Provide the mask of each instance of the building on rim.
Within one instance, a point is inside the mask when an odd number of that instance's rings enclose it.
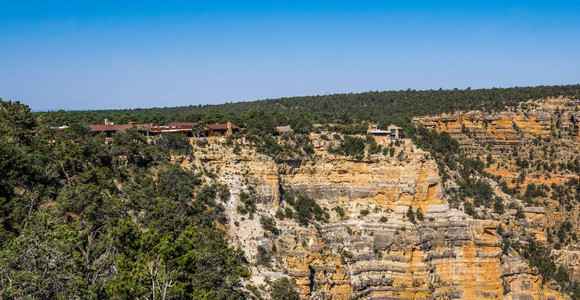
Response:
[[[114,124],[110,123],[105,120],[106,123],[104,124],[91,125],[89,126],[92,132],[96,134],[103,133],[108,137],[111,137],[115,133],[119,131],[123,131],[133,127],[136,127],[139,131],[140,134],[145,135],[149,135],[151,125],[142,123],[131,122],[127,124]]]
[[[230,122],[226,123],[228,124],[209,124],[205,125],[204,129],[205,133],[205,136],[211,137],[212,136],[228,136],[233,134],[242,133],[244,129]]]
[[[276,126],[275,128],[275,132],[277,135],[292,134],[294,133],[294,131],[289,124],[285,126]]]
[[[387,130],[382,130],[378,129],[378,125],[376,124],[369,124],[369,127],[366,134],[377,137],[382,137],[387,138],[393,140],[399,139],[403,137],[403,133],[402,128],[392,124],[388,126]]]
[[[175,133],[183,133],[191,137],[193,134],[192,130],[195,125],[197,125],[197,123],[185,122],[173,122],[164,126],[162,125],[151,125],[149,130],[151,134]]]

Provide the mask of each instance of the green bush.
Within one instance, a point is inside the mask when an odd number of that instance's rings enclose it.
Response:
[[[272,285],[272,289],[271,298],[279,300],[298,300],[300,299],[298,291],[298,287],[294,279],[289,279],[284,277],[274,281]]]

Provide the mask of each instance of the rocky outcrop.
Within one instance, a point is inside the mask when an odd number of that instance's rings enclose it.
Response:
[[[251,263],[259,261],[258,245],[274,256],[269,266],[257,266],[249,282],[255,284],[265,281],[265,277],[289,276],[297,280],[302,298],[318,299],[516,299],[559,299],[563,297],[560,292],[542,285],[541,277],[515,252],[502,254],[501,242],[496,232],[497,220],[476,220],[460,211],[449,207],[435,161],[431,159],[429,154],[417,148],[408,139],[396,147],[397,157],[374,154],[359,160],[329,154],[325,149],[329,143],[312,134],[316,152],[313,157],[274,159],[256,153],[246,144],[239,155],[220,144],[223,140],[215,139],[206,148],[196,148],[195,164],[217,174],[218,181],[231,187],[231,197],[226,209],[229,221],[228,232],[231,242],[243,249]],[[278,234],[267,233],[259,222],[260,216],[273,216],[279,209],[291,207],[282,199],[282,193],[298,193],[313,198],[329,216],[328,222],[313,222],[308,226],[302,226],[293,219],[284,216],[277,219]],[[255,216],[239,213],[241,191],[251,193],[258,203]],[[407,216],[410,207],[419,217],[411,221]],[[337,206],[344,211],[343,215],[337,212]]]
[[[414,118],[414,121],[430,129],[447,132],[461,143],[465,155],[486,161],[485,170],[515,196],[509,196],[501,192],[500,186],[495,186],[497,196],[504,198],[504,203],[514,204],[523,208],[525,219],[515,219],[513,210],[502,215],[490,213],[488,209],[482,208],[477,211],[481,218],[496,220],[502,223],[507,231],[510,239],[525,242],[528,237],[533,237],[546,246],[557,250],[551,250],[556,263],[565,266],[573,280],[580,275],[580,267],[577,261],[579,245],[577,238],[580,227],[579,217],[580,209],[576,198],[571,196],[576,188],[573,180],[579,180],[578,157],[580,150],[579,122],[580,118],[580,100],[559,97],[539,100],[530,100],[502,112],[490,113],[475,111]],[[561,228],[565,222],[570,222],[572,239],[561,233]],[[536,187],[541,187],[543,192],[534,192]],[[560,238],[554,238],[556,232],[560,232]]]
[[[429,129],[447,132],[465,146],[470,146],[476,143],[483,144],[490,143],[497,146],[517,146],[522,144],[522,137],[526,134],[543,137],[549,136],[555,128],[575,131],[574,140],[580,141],[578,130],[580,123],[580,113],[577,108],[580,104],[578,100],[563,98],[529,101],[509,111],[486,113],[479,111],[460,112],[435,116],[415,117],[413,121],[422,125]]]

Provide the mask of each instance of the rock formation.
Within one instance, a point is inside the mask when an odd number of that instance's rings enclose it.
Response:
[[[269,280],[285,276],[296,279],[302,298],[309,299],[509,299],[560,299],[565,297],[559,290],[542,284],[541,275],[513,250],[502,254],[501,241],[496,231],[499,220],[479,220],[449,206],[436,164],[429,154],[417,148],[408,139],[396,147],[397,156],[378,154],[368,155],[361,161],[328,153],[327,148],[333,141],[324,141],[312,134],[316,152],[312,157],[274,159],[257,153],[246,143],[238,155],[223,144],[224,140],[215,137],[206,148],[195,148],[196,165],[202,165],[210,172],[215,172],[219,182],[230,186],[231,196],[226,209],[229,221],[228,232],[232,244],[240,247],[251,262],[256,263],[266,251],[272,255],[271,261],[252,268],[253,275],[245,284],[259,285]],[[328,222],[312,222],[306,227],[292,218],[276,215],[279,210],[292,209],[283,196],[297,194],[312,198],[329,215]],[[257,210],[254,215],[241,213],[237,208],[241,205],[241,192],[252,194],[256,202]],[[277,234],[268,233],[260,223],[259,218],[277,216]],[[408,216],[409,209],[417,216],[413,220]],[[497,123],[505,127],[505,120]]]

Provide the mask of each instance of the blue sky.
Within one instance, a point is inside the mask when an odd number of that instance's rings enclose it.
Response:
[[[28,1],[0,0],[0,97],[6,100],[18,100],[36,109],[80,109],[125,108],[221,103],[269,98],[376,90],[503,87],[579,83],[580,76],[580,1],[239,1],[81,1]]]

